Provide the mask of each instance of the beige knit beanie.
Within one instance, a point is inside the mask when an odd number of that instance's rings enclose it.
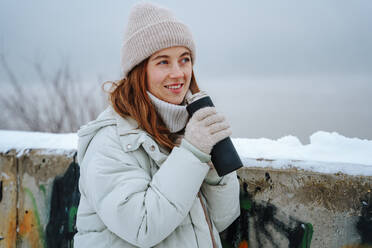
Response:
[[[121,58],[123,75],[126,79],[130,70],[144,60],[149,57],[154,53],[165,48],[176,46],[185,46],[190,50],[193,64],[195,63],[195,46],[192,35],[188,27],[184,24],[177,20],[170,10],[150,3],[140,3],[133,6],[130,13],[128,23],[124,35],[124,40],[121,51]]]

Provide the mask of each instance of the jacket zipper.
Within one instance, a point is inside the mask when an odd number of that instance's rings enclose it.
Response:
[[[212,229],[212,225],[207,213],[205,206],[202,200],[202,198],[199,190],[198,194],[200,202],[202,206],[205,217],[206,220],[208,225],[212,241],[213,247],[213,248],[217,248],[213,234]]]

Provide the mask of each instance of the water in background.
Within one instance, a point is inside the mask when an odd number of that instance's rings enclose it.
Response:
[[[198,81],[200,88],[208,92],[211,96],[218,110],[225,114],[232,127],[233,137],[256,138],[266,137],[264,138],[276,139],[288,135],[297,136],[303,144],[308,144],[310,135],[319,130],[330,132],[334,131],[347,137],[355,137],[372,140],[372,77],[321,77],[303,79],[295,78],[283,79],[271,78],[220,79],[216,80],[200,79]]]

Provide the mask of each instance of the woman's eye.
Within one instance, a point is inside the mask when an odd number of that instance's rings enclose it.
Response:
[[[190,60],[190,58],[186,57],[188,58],[184,58],[181,60],[185,63],[189,62]]]
[[[164,61],[160,61],[159,64],[167,64],[167,61],[163,60]]]

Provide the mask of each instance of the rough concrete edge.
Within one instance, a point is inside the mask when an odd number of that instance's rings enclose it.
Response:
[[[301,168],[300,165],[305,163],[308,164],[320,164],[318,163],[324,164],[324,166],[330,165],[334,166],[337,165],[362,166],[369,166],[367,165],[347,163],[330,162],[316,161],[307,160],[285,159],[276,159],[254,158],[242,157],[243,168],[262,169],[262,170],[269,169],[274,171],[301,172],[309,174],[320,175],[329,175],[359,177],[363,177],[372,178],[372,175],[366,175],[346,173],[341,171],[335,172],[322,172],[314,170]],[[68,158],[73,158],[74,163],[76,161],[77,149],[65,149],[57,148],[53,149],[45,148],[35,148],[17,149],[13,148],[6,151],[0,151],[0,155],[11,156],[15,156],[17,159],[31,152],[31,151],[39,155],[64,155]]]
[[[6,151],[0,151],[0,156],[4,155],[5,156],[13,156],[17,158],[19,158],[31,152],[32,151],[39,155],[64,155],[68,158],[73,158],[75,157],[77,153],[77,149],[63,149],[55,148],[57,149],[41,148],[33,148],[17,149],[13,148]]]
[[[285,159],[276,159],[254,158],[242,157],[241,159],[243,163],[244,168],[265,168],[279,170],[290,170],[294,169],[298,171],[305,171],[311,173],[316,173],[326,175],[344,175],[360,177],[372,177],[372,175],[367,175],[355,172],[342,172],[341,170],[335,171],[318,171],[320,167],[316,168],[313,168],[309,165],[317,165],[321,164],[324,165],[324,170],[328,169],[332,170],[333,169],[328,167],[343,167],[341,166],[359,167],[359,171],[364,171],[363,169],[372,167],[372,165],[361,164],[355,163],[335,162],[323,161],[307,160]],[[307,168],[302,168],[305,164]]]
[[[372,176],[358,175],[352,175],[340,172],[334,173],[329,173],[319,172],[308,170],[304,170],[306,169],[296,167],[280,168],[276,168],[268,166],[263,167],[259,166],[245,166],[237,170],[237,174],[239,175],[239,171],[246,170],[256,170],[263,171],[270,170],[276,172],[298,173],[303,173],[309,175],[325,175],[341,177],[363,178],[371,179],[372,181]]]

